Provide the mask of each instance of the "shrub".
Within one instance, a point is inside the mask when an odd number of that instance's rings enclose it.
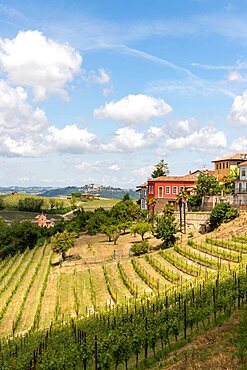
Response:
[[[231,220],[237,217],[239,213],[237,209],[232,207],[231,206],[229,202],[224,202],[216,205],[213,209],[210,216],[210,226],[212,230],[213,230],[218,227],[221,223],[230,221]]]
[[[142,254],[148,253],[148,252],[150,248],[150,246],[148,242],[146,241],[143,241],[136,243],[132,245],[130,251],[133,252],[134,255],[138,256]]]

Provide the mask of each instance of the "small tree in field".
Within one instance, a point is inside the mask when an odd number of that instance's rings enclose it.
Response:
[[[130,231],[131,231],[131,234],[139,234],[144,242],[144,235],[149,232],[151,231],[151,226],[148,222],[144,222],[142,223],[136,224],[136,225],[132,227]]]
[[[113,238],[116,233],[118,233],[119,230],[117,226],[115,225],[102,225],[102,227],[100,229],[101,233],[106,234],[108,236],[108,240],[109,242],[113,241]]]
[[[66,254],[67,250],[75,246],[75,235],[72,233],[67,232],[69,231],[63,231],[65,232],[55,234],[55,235],[51,237],[51,244],[52,250],[56,253],[61,253],[62,261],[64,261],[66,257]]]

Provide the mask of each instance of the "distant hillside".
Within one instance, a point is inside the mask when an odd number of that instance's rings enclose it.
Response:
[[[125,194],[128,193],[130,197],[134,200],[136,200],[139,198],[139,194],[134,191],[135,190],[129,189],[124,189],[111,187],[107,187],[99,186],[94,188],[86,185],[82,187],[71,186],[63,188],[52,189],[44,191],[39,194],[40,196],[49,197],[57,197],[61,195],[69,195],[73,192],[79,191],[83,194],[84,193],[90,193],[98,196],[104,198],[122,199]]]
[[[8,187],[0,187],[0,194],[7,194],[15,192],[22,194],[38,195],[44,197],[58,197],[61,195],[69,195],[74,192],[89,193],[105,198],[122,199],[125,194],[128,193],[132,200],[136,200],[139,198],[139,194],[135,191],[131,189],[126,189],[116,188],[109,186],[105,186],[94,184],[89,184],[81,187],[73,186],[68,186],[63,188],[45,187],[40,187],[36,186],[30,187],[12,186]]]

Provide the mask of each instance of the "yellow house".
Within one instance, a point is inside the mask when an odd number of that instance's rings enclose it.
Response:
[[[214,173],[217,179],[221,180],[224,176],[229,175],[231,170],[237,168],[239,164],[246,161],[247,159],[247,153],[234,153],[236,154],[231,154],[219,159],[217,159],[211,162],[214,163]]]

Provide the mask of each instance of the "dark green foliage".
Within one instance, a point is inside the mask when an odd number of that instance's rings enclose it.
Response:
[[[195,212],[200,210],[201,202],[202,202],[202,198],[200,196],[196,195],[190,195],[188,198],[188,207],[190,211]]]
[[[23,199],[20,199],[19,202],[19,210],[22,211],[39,212],[40,212],[44,203],[44,200],[39,198],[33,197],[27,197]]]
[[[111,217],[119,223],[121,222],[122,223],[127,221],[131,221],[142,218],[143,216],[142,212],[140,208],[136,203],[131,200],[123,200],[114,205],[111,210]]]
[[[177,238],[176,239],[176,234],[178,230],[178,228],[175,222],[175,216],[173,215],[165,216],[165,215],[157,219],[157,225],[155,230],[155,234],[156,238],[164,240],[163,241],[163,245],[166,249],[167,248],[174,246],[175,243]]]
[[[152,174],[151,175],[152,178],[155,178],[161,176],[165,176],[169,175],[169,169],[168,164],[164,162],[164,159],[161,159],[155,166],[155,168]]]
[[[197,177],[196,186],[197,196],[202,199],[203,196],[208,195],[216,195],[220,194],[221,188],[222,188],[219,184],[217,180],[213,175],[201,174]]]
[[[102,226],[103,225],[108,225],[113,224],[116,222],[113,220],[111,220],[110,215],[110,211],[108,211],[102,208],[99,208],[94,211],[95,212],[90,213],[90,216],[87,222],[86,226],[87,232],[91,235],[95,235],[98,231],[99,233]]]
[[[4,202],[3,197],[0,196],[0,210],[3,209],[4,209]]]
[[[134,255],[138,256],[142,254],[148,253],[148,252],[150,248],[150,246],[148,242],[146,241],[140,241],[142,242],[135,243],[131,246],[130,250]]]
[[[82,195],[80,191],[76,191],[74,192],[73,193],[72,191],[71,196],[77,198],[81,198]]]
[[[218,204],[213,208],[213,209],[210,215],[210,226],[212,230],[213,230],[218,227],[221,223],[230,221],[231,220],[237,217],[239,214],[237,209],[232,207],[231,206],[229,202],[223,202]]]
[[[66,223],[65,228],[70,232],[76,232],[77,234],[85,230],[89,216],[89,213],[84,211],[84,209],[79,209],[81,210],[78,210],[75,217],[71,220]]]
[[[122,200],[125,201],[129,201],[130,199],[130,197],[128,193],[126,193],[123,198]]]
[[[29,222],[24,222],[19,224],[15,224],[11,226],[0,228],[0,257],[3,258],[7,257],[9,255],[13,255],[19,252],[24,252],[26,248],[32,249],[36,244],[38,239],[41,235],[42,230],[36,225],[32,224]]]
[[[69,233],[69,232],[65,230],[63,233],[58,233],[51,237],[51,244],[52,250],[56,253],[61,253],[62,259],[64,262],[66,255],[66,251],[67,251],[75,245],[75,236],[73,233]]]

